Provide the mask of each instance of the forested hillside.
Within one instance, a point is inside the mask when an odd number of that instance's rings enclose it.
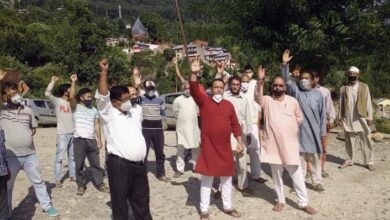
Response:
[[[284,49],[290,48],[294,56],[293,65],[297,64],[318,70],[325,78],[325,83],[337,92],[344,78],[343,74],[349,65],[356,65],[363,71],[362,80],[368,82],[374,97],[390,97],[390,91],[390,23],[390,1],[302,0],[260,0],[256,1],[228,0],[179,0],[187,37],[190,40],[200,39],[208,41],[210,45],[225,47],[242,66],[249,62],[256,66],[262,64],[274,75],[279,73],[280,56]],[[127,1],[99,0],[21,0],[14,9],[0,8],[0,68],[20,68],[33,90],[32,95],[39,96],[51,73],[56,72],[66,76],[72,71],[78,71],[82,85],[95,85],[97,73],[97,61],[104,56],[108,56],[111,60],[113,71],[112,77],[123,82],[130,82],[128,69],[135,64],[139,65],[154,77],[159,79],[159,85],[165,92],[174,90],[174,73],[162,55],[155,57],[143,53],[129,62],[119,48],[107,48],[103,42],[106,37],[126,35],[129,31],[124,28],[126,24],[132,24],[138,16],[148,29],[150,37],[172,43],[182,43],[173,0],[131,0]],[[118,19],[118,5],[121,5],[122,19]]]

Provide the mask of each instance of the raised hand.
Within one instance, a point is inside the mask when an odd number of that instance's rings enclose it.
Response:
[[[134,83],[136,87],[140,86],[142,82],[142,75],[140,73],[139,68],[135,66],[133,69],[132,73],[133,75]]]
[[[99,66],[101,70],[101,71],[108,72],[109,67],[108,60],[106,58],[102,59],[99,63]]]
[[[59,80],[59,77],[54,75],[51,77],[51,79],[54,83],[55,82]]]
[[[178,61],[176,56],[172,58],[172,64],[173,62],[176,66],[178,63]]]
[[[202,67],[199,61],[200,60],[196,60],[192,62],[191,65],[191,71],[192,73],[196,73],[200,72],[200,71]]]
[[[258,78],[260,82],[264,82],[264,81],[266,74],[266,69],[262,67],[262,66],[261,64],[258,68]]]
[[[282,56],[283,64],[288,64],[291,60],[292,58],[293,57],[289,55],[291,54],[290,49],[289,51],[288,49],[284,51]]]
[[[70,78],[71,80],[71,82],[76,82],[78,78],[76,73],[73,73]]]
[[[222,74],[225,70],[225,61],[217,61],[217,73],[218,73]]]

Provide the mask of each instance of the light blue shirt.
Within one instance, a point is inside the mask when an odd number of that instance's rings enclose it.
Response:
[[[289,72],[289,65],[282,65],[282,75],[287,83],[287,92],[290,96],[295,97],[300,105],[302,111],[304,116],[303,122],[300,126],[299,132],[300,152],[303,153],[315,153],[322,154],[322,148],[321,137],[326,136],[326,125],[327,121],[326,116],[326,110],[324,100],[321,92],[315,89],[307,90],[301,90],[296,84],[294,80],[290,79]]]

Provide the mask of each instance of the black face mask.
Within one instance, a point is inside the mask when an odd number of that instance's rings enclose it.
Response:
[[[354,76],[350,75],[349,77],[348,75],[348,80],[351,82],[353,82],[357,80],[357,76]]]
[[[135,98],[131,98],[130,101],[132,105],[139,104],[139,98],[137,97]]]
[[[274,96],[278,98],[279,97],[281,97],[284,93],[284,91],[276,90],[274,90],[272,91]]]
[[[92,100],[83,100],[84,105],[88,107],[92,105]]]

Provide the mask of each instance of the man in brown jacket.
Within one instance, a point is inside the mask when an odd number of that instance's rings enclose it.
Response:
[[[355,142],[359,143],[363,157],[363,161],[367,169],[371,171],[375,170],[373,165],[374,161],[372,143],[370,137],[370,130],[369,126],[372,122],[373,119],[372,114],[372,107],[370,93],[368,86],[358,80],[360,72],[357,67],[351,66],[347,72],[348,82],[346,85],[341,87],[340,96],[340,105],[339,118],[341,121],[345,131],[345,142],[347,158],[343,164],[338,167],[342,169],[353,165],[354,148]]]

